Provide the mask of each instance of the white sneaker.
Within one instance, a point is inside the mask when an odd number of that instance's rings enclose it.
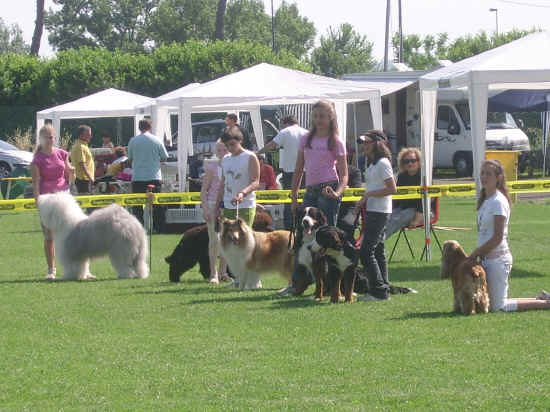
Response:
[[[288,286],[284,288],[278,291],[277,290],[277,295],[282,296],[286,296],[293,295],[295,292],[296,291],[294,287],[292,286]]]
[[[54,268],[52,269],[48,269],[48,272],[46,276],[45,277],[46,280],[54,280],[56,277],[56,269]]]
[[[542,290],[536,298],[538,300],[543,300],[550,301],[550,293],[544,290]]]
[[[219,284],[219,281],[217,275],[216,277],[212,277],[209,279],[209,283],[217,285]]]
[[[386,299],[378,298],[374,296],[367,293],[359,298],[360,301],[369,302],[381,301],[390,300],[391,298],[389,295]]]

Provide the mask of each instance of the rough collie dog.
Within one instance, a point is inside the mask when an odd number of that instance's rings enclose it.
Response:
[[[322,211],[315,207],[306,207],[299,210],[297,217],[296,238],[294,250],[298,260],[297,269],[299,275],[295,287],[295,296],[301,295],[306,290],[309,285],[315,281],[314,273],[322,273],[326,271],[326,261],[323,257],[312,252],[309,247],[315,238],[315,234],[319,228],[326,225],[327,221],[326,217]]]
[[[209,257],[209,238],[207,225],[203,224],[189,229],[184,232],[180,241],[170,256],[166,256],[165,260],[169,265],[169,280],[172,282],[179,282],[182,275],[191,269],[197,264],[199,264],[199,271],[204,279],[208,280],[210,276],[211,272]],[[257,206],[253,227],[254,231],[267,232],[272,232],[272,219],[270,214],[261,207]]]
[[[358,254],[355,248],[347,239],[346,233],[342,230],[332,226],[322,226],[317,229],[314,239],[307,248],[312,252],[322,256],[326,257],[328,268],[326,272],[317,270],[314,274],[316,283],[316,287],[314,295],[316,300],[322,300],[324,291],[327,284],[331,299],[331,303],[338,303],[340,299],[340,291],[343,290],[345,301],[353,304],[353,295],[356,270],[358,259]]]
[[[220,244],[221,248],[221,253],[225,258],[237,282],[240,289],[256,289],[261,287],[260,276],[269,273],[279,273],[287,282],[291,279],[293,264],[293,256],[289,248],[290,231],[279,230],[267,233],[253,231],[242,219],[235,220],[224,218],[221,222]]]
[[[73,196],[65,193],[40,195],[38,199],[38,208],[43,225],[52,231],[55,245],[56,254],[63,268],[63,279],[70,280],[81,280],[89,277],[89,260],[93,258],[108,255],[112,264],[119,278],[147,278],[149,274],[147,263],[147,243],[145,230],[136,218],[119,205],[114,204],[94,212],[88,217],[84,213]]]
[[[489,306],[489,299],[487,291],[487,284],[485,271],[481,265],[473,263],[467,259],[467,256],[464,250],[456,240],[449,240],[444,243],[441,265],[441,279],[451,278],[454,296],[453,311],[467,315],[479,313],[487,313]]]

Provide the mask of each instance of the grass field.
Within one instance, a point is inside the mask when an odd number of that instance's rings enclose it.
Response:
[[[284,282],[275,277],[265,279],[262,291],[239,292],[208,285],[196,271],[184,275],[180,284],[168,283],[168,268],[163,259],[179,242],[179,235],[154,235],[153,240],[153,269],[148,280],[117,280],[106,259],[92,263],[92,271],[99,280],[86,282],[46,282],[41,232],[37,215],[33,213],[1,214],[0,272],[0,411],[98,410],[339,410],[547,410],[549,406],[550,372],[548,353],[550,334],[550,312],[530,312],[467,317],[451,314],[451,283],[439,280],[439,250],[435,251],[431,263],[412,261],[404,243],[399,246],[396,261],[390,265],[390,278],[395,284],[416,288],[420,294],[397,296],[386,302],[330,305],[311,301],[311,287],[305,298],[276,298],[274,293]],[[550,288],[549,258],[550,204],[521,203],[513,206],[510,239],[515,261],[511,283],[511,296],[533,296],[543,288]],[[441,201],[441,225],[465,227],[471,230],[439,233],[442,240],[456,238],[470,251],[476,240],[474,201],[467,199]],[[420,254],[422,233],[413,233],[416,249]]]

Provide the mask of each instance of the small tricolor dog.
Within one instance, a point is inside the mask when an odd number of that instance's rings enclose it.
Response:
[[[487,291],[487,285],[486,274],[482,266],[469,261],[464,250],[458,242],[454,240],[449,240],[444,243],[441,265],[441,279],[451,278],[454,296],[453,311],[467,315],[479,313],[487,313],[489,306],[489,297]]]
[[[295,295],[301,295],[315,279],[314,273],[321,273],[326,271],[326,259],[311,252],[309,247],[315,238],[315,234],[319,228],[327,225],[327,220],[325,215],[319,208],[313,207],[306,207],[299,210],[297,216],[296,238],[294,248],[298,261],[297,268],[299,275],[295,287]]]
[[[354,246],[347,241],[345,232],[333,226],[320,226],[316,232],[314,241],[308,247],[312,252],[326,257],[328,267],[328,271],[324,272],[316,271],[315,274],[316,287],[314,295],[316,300],[322,300],[324,291],[327,283],[331,299],[331,303],[338,303],[340,300],[340,293],[342,290],[346,302],[353,303],[353,295],[356,270],[358,259],[358,253]]]

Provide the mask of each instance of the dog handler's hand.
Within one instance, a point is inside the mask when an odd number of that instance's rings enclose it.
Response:
[[[236,205],[237,204],[242,202],[244,197],[244,196],[243,192],[239,192],[232,200],[232,204]]]
[[[323,190],[322,193],[324,196],[333,199],[338,199],[339,196],[338,195],[330,186],[326,186]]]

